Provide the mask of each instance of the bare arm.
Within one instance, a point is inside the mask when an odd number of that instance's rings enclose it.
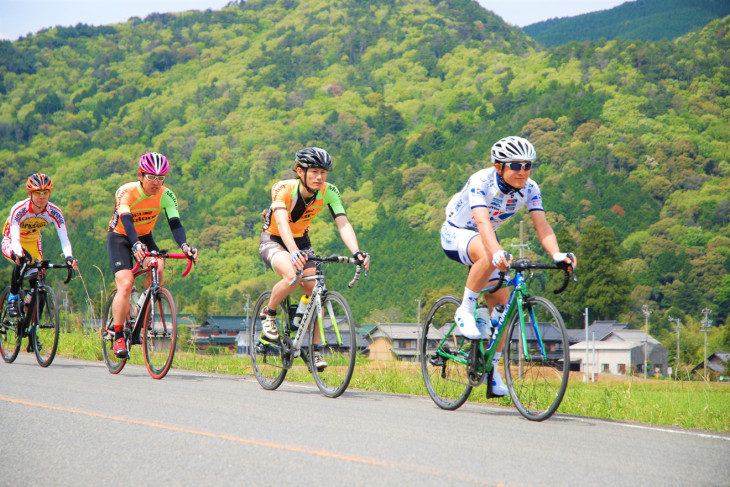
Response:
[[[551,256],[560,251],[557,239],[552,228],[548,222],[544,211],[532,211],[530,214],[534,223],[539,240],[546,251]]]
[[[355,232],[351,224],[345,215],[338,215],[335,219],[336,225],[343,241],[350,251],[354,254],[360,250]],[[369,257],[366,257],[363,264],[366,270],[369,270]]]
[[[278,227],[280,235],[288,251],[292,253],[299,250],[295,242],[289,223],[289,214],[286,208],[274,208],[274,215],[273,215]]]

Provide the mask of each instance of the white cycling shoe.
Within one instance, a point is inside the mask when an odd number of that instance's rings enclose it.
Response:
[[[493,371],[492,380],[492,396],[497,397],[501,397],[509,395],[509,391],[507,387],[504,383],[496,367],[495,367]],[[482,382],[486,383],[488,376],[486,373]]]
[[[477,323],[475,319],[473,311],[466,310],[460,306],[457,309],[454,316],[456,322],[460,333],[466,338],[471,339],[488,339],[490,336],[490,332],[489,328],[486,324],[481,322]]]

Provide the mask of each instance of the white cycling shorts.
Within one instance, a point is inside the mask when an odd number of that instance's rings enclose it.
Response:
[[[441,246],[447,256],[451,259],[471,267],[474,263],[470,258],[468,252],[468,247],[473,239],[480,237],[478,232],[474,230],[465,229],[454,227],[447,222],[442,225],[441,234]],[[489,280],[491,281],[499,279],[499,270],[495,269]]]

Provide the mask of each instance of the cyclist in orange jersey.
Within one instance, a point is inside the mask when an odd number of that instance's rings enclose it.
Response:
[[[122,185],[116,192],[116,202],[113,214],[109,225],[107,239],[107,249],[118,290],[112,305],[115,335],[114,354],[120,358],[126,358],[128,354],[123,334],[124,321],[129,312],[129,300],[134,284],[132,256],[145,266],[145,252],[149,250],[159,250],[153,239],[152,232],[160,212],[164,211],[174,238],[183,252],[196,262],[198,250],[187,243],[186,234],[179,217],[177,198],[173,192],[163,184],[169,169],[169,161],[164,155],[154,152],[143,155],[140,159],[137,173],[138,181]],[[163,261],[158,261],[160,281],[163,279]],[[148,274],[144,287],[149,287],[151,278]]]
[[[261,234],[259,252],[266,266],[272,268],[282,279],[274,285],[268,306],[264,308],[262,339],[272,342],[280,340],[275,320],[277,307],[295,289],[289,284],[295,277],[297,270],[303,270],[303,276],[314,275],[315,265],[307,262],[308,256],[314,254],[308,234],[311,221],[325,207],[329,208],[342,239],[355,258],[359,259],[368,271],[370,260],[369,255],[360,250],[355,232],[346,215],[338,188],[326,182],[328,172],[332,166],[332,159],[327,151],[316,147],[309,147],[296,152],[295,167],[297,179],[278,181],[272,188],[272,203],[264,213],[264,226]],[[311,282],[301,283],[304,294],[310,296],[315,283]],[[316,368],[325,368],[327,364],[318,353],[314,357]]]
[[[9,316],[14,317],[19,315],[18,295],[20,288],[20,271],[24,261],[43,260],[41,230],[50,223],[56,229],[67,263],[72,265],[74,269],[78,269],[77,263],[72,254],[72,249],[67,232],[64,215],[59,207],[50,202],[50,196],[53,189],[53,183],[50,177],[42,172],[31,175],[26,182],[26,187],[28,198],[18,202],[12,208],[4,227],[2,243],[2,254],[14,263],[10,292],[8,296],[7,307]],[[27,276],[34,276],[37,270],[32,269]]]

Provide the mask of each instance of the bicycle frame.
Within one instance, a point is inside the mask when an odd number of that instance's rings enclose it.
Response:
[[[292,357],[295,358],[301,356],[301,346],[304,340],[305,332],[311,329],[313,340],[314,334],[314,325],[313,321],[316,313],[317,324],[319,332],[320,340],[327,344],[324,329],[324,317],[322,307],[322,300],[327,292],[325,281],[325,275],[322,268],[328,262],[323,259],[312,258],[316,265],[316,270],[315,275],[301,278],[301,282],[308,282],[315,281],[315,285],[312,292],[309,302],[304,311],[296,334],[291,346]],[[342,338],[336,320],[332,319],[333,325],[337,339],[338,344],[342,345]],[[355,276],[348,286],[352,288],[359,278],[360,268],[358,265]],[[301,271],[299,271],[295,280],[289,284],[295,286]],[[330,314],[334,319],[334,312],[330,309]],[[288,307],[288,297],[287,299],[287,309]]]
[[[35,353],[39,365],[46,367],[52,363],[56,353],[59,335],[58,308],[56,298],[51,287],[45,284],[46,270],[50,268],[67,268],[68,274],[64,284],[69,282],[72,276],[72,266],[68,264],[54,264],[47,260],[24,262],[20,269],[19,317],[12,321],[2,322],[2,333],[5,338],[14,333],[17,340],[13,349],[6,349],[6,345],[1,346],[3,358],[6,362],[14,362],[22,343],[23,338],[28,338],[29,342],[27,351]],[[26,292],[22,283],[26,278],[25,272],[30,269],[36,269],[37,273],[29,278],[31,285]],[[41,352],[39,330],[50,331],[52,335],[43,337],[45,356]],[[48,307],[48,316],[42,319],[43,305]],[[9,293],[9,286],[4,293]],[[47,344],[50,338],[52,345]],[[26,301],[29,295],[31,300]]]
[[[525,322],[525,313],[523,304],[529,296],[527,284],[524,274],[528,268],[537,269],[548,269],[561,268],[565,266],[534,263],[530,263],[530,266],[516,269],[513,278],[501,273],[499,282],[495,285],[482,291],[481,296],[485,293],[492,293],[503,287],[512,287],[505,310],[494,328],[491,337],[486,340],[478,340],[478,347],[484,358],[484,368],[481,373],[490,373],[493,368],[492,361],[497,351],[497,346],[501,341],[507,327],[504,325],[511,321],[516,312],[519,317],[519,328],[523,344],[527,341]],[[468,364],[468,358],[453,355],[443,351],[443,346],[446,340],[456,327],[456,323],[453,323],[450,329],[438,346],[438,354],[442,356],[459,362],[465,365]],[[531,322],[543,359],[546,354],[543,339],[536,321],[533,311],[530,311]],[[554,291],[556,295],[563,291],[567,285],[569,278],[567,274],[562,287]],[[531,358],[526,348],[523,352],[525,360]]]
[[[320,390],[326,397],[337,398],[346,390],[353,373],[358,347],[354,319],[346,299],[338,291],[326,289],[324,269],[328,263],[342,263],[356,265],[355,274],[348,287],[353,287],[359,278],[362,267],[360,261],[354,258],[335,255],[327,257],[308,255],[308,260],[315,262],[316,272],[301,279],[301,271],[288,284],[293,287],[305,282],[315,282],[308,304],[304,307],[298,330],[292,320],[297,306],[288,297],[278,305],[282,312],[276,320],[279,328],[279,339],[274,342],[268,341],[261,336],[264,317],[263,311],[269,304],[272,292],[264,291],[257,300],[254,309],[255,320],[249,326],[249,342],[252,367],[257,380],[264,389],[274,390],[282,384],[288,372],[293,369],[294,358],[302,358]]]

